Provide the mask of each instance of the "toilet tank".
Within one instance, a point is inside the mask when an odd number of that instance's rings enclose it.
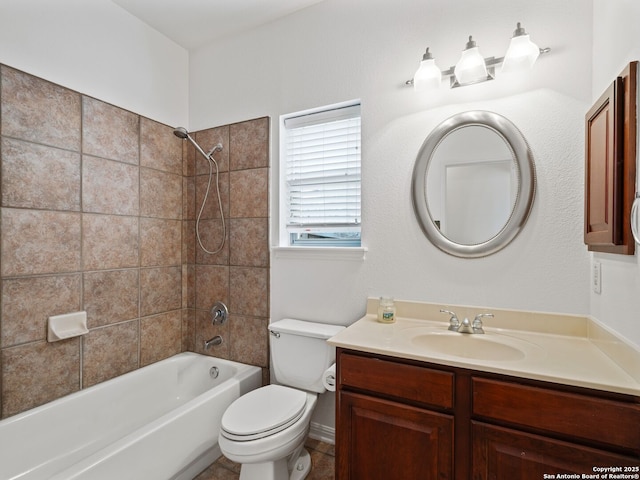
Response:
[[[325,391],[322,381],[324,371],[335,362],[335,348],[325,341],[345,328],[344,326],[324,324],[293,319],[283,319],[269,325],[271,358],[273,382],[299,389],[321,393]]]

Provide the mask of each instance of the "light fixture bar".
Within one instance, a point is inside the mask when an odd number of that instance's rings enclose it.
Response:
[[[495,68],[503,63],[505,57],[497,57],[499,58],[493,57],[486,57],[484,58],[488,73],[493,77],[495,74]],[[450,77],[450,87],[455,88],[461,86],[460,84],[454,85],[455,82],[456,84],[454,72],[455,66],[451,66],[450,68],[442,72],[442,78]],[[539,50],[541,55],[551,52],[551,47],[539,48]],[[413,78],[406,81],[404,85],[412,86],[414,82]],[[487,78],[487,80],[492,80],[495,78]]]
[[[504,73],[531,69],[540,55],[550,52],[550,48],[540,48],[530,40],[530,37],[520,23],[518,22],[505,55],[501,57],[484,57],[480,52],[476,42],[470,35],[458,62],[447,70],[441,72],[435,63],[434,58],[428,47],[419,66],[412,79],[406,81],[405,85],[412,85],[416,91],[420,91],[437,88],[445,77],[450,77],[450,89],[470,85],[495,79],[495,71],[497,66],[502,65],[501,69]]]

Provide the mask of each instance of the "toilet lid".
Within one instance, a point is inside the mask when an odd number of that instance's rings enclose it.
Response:
[[[246,441],[268,436],[283,430],[298,420],[303,414],[306,404],[306,394],[299,390],[279,385],[267,385],[267,386],[254,390],[240,397],[229,406],[222,417],[221,424],[223,435],[231,440]]]

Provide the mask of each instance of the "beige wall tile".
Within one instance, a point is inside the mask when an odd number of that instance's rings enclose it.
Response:
[[[35,208],[55,210],[80,211],[80,154],[69,151],[6,138],[3,137],[1,146],[2,156],[2,205],[11,207]]]
[[[230,162],[231,170],[236,170],[249,169],[269,166],[269,117],[264,117],[248,121],[237,123],[230,125]]]
[[[202,212],[201,219],[205,219],[220,218],[220,208],[217,193],[216,176],[214,170],[211,180],[211,184],[204,207],[201,206],[206,193],[209,178],[208,174],[195,176],[195,217],[196,219],[202,207]],[[229,173],[220,173],[218,183],[220,190],[220,196],[222,203],[222,208],[226,218],[229,214]]]
[[[92,330],[83,337],[83,388],[88,387],[123,374],[138,368],[139,320],[133,320],[128,322],[112,325],[102,328]]]
[[[265,267],[269,265],[269,237],[268,218],[233,218],[229,220],[230,242],[230,264],[240,266],[252,266]]]
[[[77,338],[53,343],[38,342],[1,350],[2,377],[2,414],[4,418],[40,405],[78,390],[80,385],[79,358],[79,341]]]
[[[269,271],[267,268],[247,267],[240,267],[230,266],[229,296],[230,300],[228,305],[230,312],[239,315],[265,317],[269,316]]]
[[[194,147],[191,143],[186,140],[182,140],[183,171],[183,175],[187,176],[191,176],[195,175],[195,154],[196,152]]]
[[[210,253],[205,252],[196,239],[195,245],[196,263],[200,264],[229,265],[229,219],[227,218],[225,224],[225,231],[223,232],[223,225],[221,219],[201,220],[199,223],[199,234],[203,245]],[[215,253],[220,247],[222,243],[222,236],[224,232],[225,236],[225,242],[219,252]]]
[[[179,265],[181,261],[182,245],[182,228],[181,221],[177,220],[171,220],[147,218],[140,218],[141,266],[158,266]]]
[[[152,168],[176,174],[182,174],[183,169],[182,164],[182,140],[177,137],[173,134],[173,128],[159,123],[149,119],[142,117],[140,123],[140,129],[141,155],[140,162],[141,166]]]
[[[125,270],[113,270],[94,272],[84,272],[83,279],[84,310],[86,310],[88,327],[93,328],[136,318],[139,316],[139,269],[127,269]]]
[[[259,168],[250,170],[232,171],[230,175],[230,218],[236,218],[259,217],[268,217],[268,168]]]
[[[103,215],[83,214],[83,234],[82,251],[85,270],[92,270],[126,268],[138,266],[139,261],[138,218],[110,215]]]
[[[230,359],[239,362],[262,367],[268,367],[268,318],[247,317],[236,315],[230,315],[229,324],[230,334]]]
[[[83,122],[82,141],[83,153],[137,165],[139,161],[139,116],[133,113],[87,96],[82,96]]]
[[[3,136],[13,137],[75,151],[80,151],[81,99],[80,94],[41,79],[3,65],[0,68],[0,95],[2,102],[0,109],[0,126]]]
[[[6,347],[33,341],[42,341],[46,340],[47,320],[49,316],[75,312],[81,310],[81,280],[79,274],[66,275],[39,277],[28,277],[4,279],[2,283],[2,309],[0,337],[2,347]]]
[[[196,330],[195,319],[196,311],[192,309],[182,309],[182,351],[195,351],[195,336]]]
[[[182,235],[183,240],[182,245],[182,256],[183,262],[190,264],[196,263],[195,256],[196,241],[195,234],[195,221],[184,221],[182,227]]]
[[[139,215],[139,167],[119,162],[83,155],[82,190],[83,211],[88,212],[121,215]]]
[[[182,342],[182,314],[181,309],[157,315],[141,318],[140,328],[141,332],[140,362],[140,366],[144,366],[161,360],[181,352]]]
[[[197,214],[195,206],[195,177],[183,177],[183,185],[182,189],[183,193],[183,203],[182,218],[185,220],[194,220]]]
[[[144,268],[140,272],[140,288],[141,316],[145,316],[182,308],[182,300],[181,289],[182,283],[181,274],[182,266],[176,266],[174,267]]]
[[[196,323],[195,348],[195,352],[220,358],[229,359],[230,340],[229,333],[229,321],[223,325],[213,325],[211,321],[211,316],[210,312],[202,310],[197,310],[195,319]],[[209,349],[204,349],[204,343],[218,335],[222,336],[223,340],[222,344],[210,347]]]
[[[215,302],[220,301],[228,305],[229,299],[229,266],[196,265],[195,277],[196,299],[196,308],[201,309],[209,310]]]
[[[217,163],[220,172],[225,172],[229,170],[229,157],[230,153],[229,134],[229,126],[222,126],[196,132],[194,136],[196,141],[207,154],[216,144],[221,143],[223,147],[222,151],[215,152],[213,156]],[[195,157],[195,171],[197,175],[208,174],[209,169],[207,160],[199,153]]]
[[[171,174],[146,168],[140,168],[140,212],[142,216],[170,219],[182,219],[182,177],[179,175]]]
[[[59,212],[2,208],[1,221],[1,266],[2,276],[24,275],[78,271],[80,267],[80,214]]]

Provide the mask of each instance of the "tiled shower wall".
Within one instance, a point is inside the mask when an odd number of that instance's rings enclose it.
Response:
[[[209,174],[208,161],[185,141],[185,156],[188,174],[185,178],[188,203],[185,209],[186,250],[189,293],[187,300],[189,316],[195,326],[194,344],[188,343],[189,350],[263,367],[265,375],[268,362],[269,280],[268,204],[269,152],[269,119],[265,117],[257,119],[196,132],[195,139],[207,153],[216,143],[222,143],[224,149],[214,155],[220,170],[219,183],[225,220],[226,240],[221,251],[215,255],[208,254],[198,245],[195,233],[196,221],[206,191]],[[214,251],[219,247],[223,229],[216,194],[215,176],[200,221],[200,235],[207,250]],[[229,321],[223,325],[212,325],[210,309],[216,301],[223,301],[229,308]],[[223,344],[204,350],[204,342],[217,334],[223,336]]]
[[[260,308],[245,308],[261,294],[268,295],[268,261],[235,260],[234,238],[249,234],[254,240],[258,233],[241,228],[241,223],[256,220],[251,205],[264,202],[264,224],[268,222],[266,211],[268,160],[260,167],[243,159],[230,161],[236,166],[220,175],[224,206],[230,216],[228,240],[223,254],[204,258],[196,249],[193,234],[196,198],[201,192],[200,168],[192,148],[172,134],[172,128],[0,64],[0,141],[1,175],[0,254],[1,297],[0,322],[0,414],[3,418],[186,350],[202,351],[200,340],[212,333],[227,336],[222,346],[205,353],[239,359],[267,367],[266,332],[268,297],[260,298]],[[46,342],[46,317],[86,309],[90,332],[82,337],[51,343]],[[207,300],[213,298],[227,301],[233,313],[231,321],[214,333],[206,322]],[[229,147],[235,131],[252,135],[257,124],[269,129],[267,119],[201,132],[200,136],[227,131]],[[207,244],[217,234],[215,213],[206,213],[215,203],[209,198],[200,234]],[[237,302],[232,301],[238,279],[247,281]],[[237,183],[241,196],[229,195],[229,184]],[[261,147],[267,153],[268,132]],[[233,202],[246,202],[249,207],[233,206]],[[239,278],[233,269],[245,269]],[[269,249],[265,232],[263,250]],[[252,347],[245,348],[245,333]]]

